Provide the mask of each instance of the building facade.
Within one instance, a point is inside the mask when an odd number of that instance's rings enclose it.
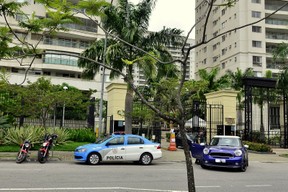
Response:
[[[219,67],[220,71],[219,76],[224,75],[228,69],[234,72],[238,68],[244,72],[247,68],[252,68],[256,77],[264,77],[267,70],[272,71],[272,75],[276,77],[284,66],[286,62],[274,62],[272,53],[274,48],[282,42],[288,43],[288,31],[287,27],[288,21],[288,6],[286,6],[268,18],[262,19],[281,7],[287,1],[275,0],[246,0],[244,1],[236,1],[235,5],[231,7],[221,6],[214,6],[211,11],[211,14],[207,23],[205,39],[209,42],[196,48],[195,53],[196,74],[195,79],[199,78],[197,71],[200,69],[205,69],[208,71],[215,67]],[[265,104],[263,108],[264,112],[263,116],[266,130],[272,129],[276,131],[280,129],[280,109],[279,105],[269,105]],[[207,12],[208,5],[206,1],[196,0],[195,12],[197,25],[195,29],[195,43],[197,44],[201,42],[203,35],[205,19],[202,18]],[[260,124],[260,113],[259,106],[253,104],[253,129],[259,130]],[[225,0],[216,0],[215,5],[225,3]],[[255,24],[235,30],[234,29],[251,23]],[[273,128],[271,122],[275,123]],[[229,31],[228,34],[224,32]]]
[[[211,13],[207,26],[207,34],[206,39],[208,40],[213,38],[222,33],[230,30],[232,31],[224,34],[206,44],[195,49],[196,59],[196,72],[200,69],[210,69],[214,67],[220,67],[220,75],[225,74],[226,70],[236,71],[237,67],[243,71],[248,68],[252,68],[256,77],[260,77],[265,76],[265,70],[271,70],[273,74],[278,74],[284,63],[279,62],[275,63],[272,58],[272,52],[276,45],[283,42],[287,42],[288,36],[287,24],[288,6],[285,7],[272,16],[262,21],[238,30],[231,30],[233,29],[259,20],[270,14],[283,5],[285,2],[278,0],[248,0],[246,1],[237,1],[235,6],[228,8],[224,6],[214,6]],[[207,5],[204,1],[196,0],[196,22],[200,21],[199,25],[196,26],[196,34],[195,39],[197,44],[201,41],[204,28],[203,28],[205,20],[200,18],[207,12]],[[215,4],[221,4],[223,0],[217,0]]]
[[[105,37],[103,31],[92,21],[81,14],[75,15],[85,24],[70,24],[65,26],[69,31],[58,32],[56,35],[49,35],[45,36],[38,46],[38,49],[44,50],[45,54],[40,58],[36,58],[29,69],[30,59],[22,60],[21,66],[17,60],[0,60],[0,67],[9,73],[9,82],[12,84],[19,84],[26,85],[28,81],[34,82],[41,76],[51,79],[52,84],[59,84],[66,83],[79,89],[84,91],[90,89],[97,90],[94,96],[96,97],[100,97],[101,90],[102,74],[97,74],[93,80],[85,80],[81,78],[82,70],[78,67],[77,62],[78,58],[76,56],[89,47],[90,44],[97,39]],[[38,44],[40,36],[39,34],[28,33],[18,26],[18,22],[26,18],[18,14],[15,19],[10,17],[8,20],[18,37],[26,37],[28,42],[32,44]],[[34,10],[37,17],[46,17],[46,9],[41,5],[36,3],[32,0],[25,0],[30,4],[22,9],[26,13],[30,16]],[[109,71],[105,70],[105,86],[109,85]],[[0,25],[5,26],[4,18],[0,17]],[[71,56],[67,56],[64,54],[75,55],[75,57]],[[24,0],[16,0],[19,2],[24,2]],[[27,78],[24,77],[27,72]]]

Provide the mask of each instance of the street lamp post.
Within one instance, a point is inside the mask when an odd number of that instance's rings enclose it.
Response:
[[[62,127],[64,127],[65,115],[65,101],[64,99],[63,108],[62,121]],[[64,91],[65,91],[69,88],[66,86],[63,87]]]

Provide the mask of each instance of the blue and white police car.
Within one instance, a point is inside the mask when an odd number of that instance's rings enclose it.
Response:
[[[128,134],[113,134],[104,138],[94,143],[89,144],[77,147],[74,152],[74,158],[76,161],[85,162],[88,164],[95,165],[99,164],[101,162],[118,162],[125,161],[138,162],[144,165],[148,165],[152,163],[152,160],[161,158],[162,156],[161,146],[159,143],[155,143],[143,137],[138,135]]]

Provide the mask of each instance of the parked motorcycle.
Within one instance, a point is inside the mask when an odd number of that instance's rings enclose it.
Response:
[[[29,155],[29,151],[31,147],[31,143],[27,140],[26,140],[20,145],[20,149],[17,155],[16,159],[16,163],[21,163],[25,161]]]
[[[53,141],[55,141],[56,140],[58,136],[55,134],[47,134],[49,135],[45,135],[44,141],[41,147],[38,152],[38,160],[40,163],[44,163],[47,162],[48,158],[49,158],[49,154],[50,150],[51,149],[53,145]]]

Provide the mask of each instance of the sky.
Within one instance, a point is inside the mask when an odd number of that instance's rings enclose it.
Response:
[[[195,19],[194,15],[195,11],[195,0],[157,0],[156,5],[152,13],[149,24],[149,30],[152,31],[160,31],[165,25],[165,27],[176,28],[183,30],[185,32],[182,34],[186,35],[194,24],[195,23]],[[141,0],[128,0],[131,2],[135,4],[136,4]],[[190,38],[194,38],[194,32],[196,31],[193,31],[190,36]]]

